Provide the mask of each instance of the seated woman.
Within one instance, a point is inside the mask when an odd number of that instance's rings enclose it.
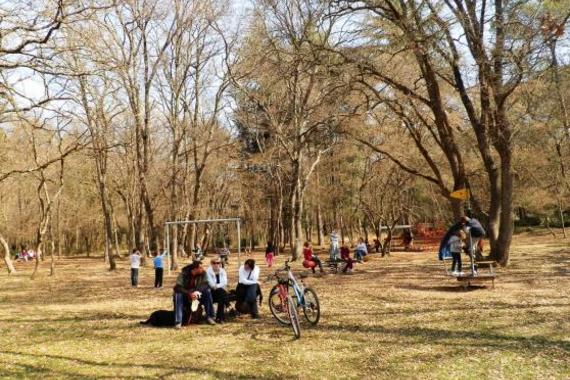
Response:
[[[315,273],[315,266],[319,266],[321,274],[323,272],[323,268],[322,263],[318,256],[314,255],[312,248],[309,242],[305,242],[304,245],[303,253],[304,257],[304,261],[303,265],[306,267],[311,268],[312,272]]]
[[[350,256],[350,251],[346,243],[343,243],[340,250],[341,256],[341,260],[345,262],[346,263],[343,268],[342,271],[344,273],[352,273],[353,269],[353,261],[351,257]]]
[[[217,303],[216,323],[225,323],[225,309],[227,301],[227,292],[225,288],[227,285],[227,276],[226,272],[222,267],[222,262],[221,258],[213,258],[210,265],[206,271],[207,279],[212,295],[213,303]]]
[[[360,238],[358,243],[355,249],[355,257],[358,262],[362,262],[364,256],[366,256],[368,252],[367,247],[367,246],[362,238]]]
[[[236,293],[237,302],[238,304],[243,303],[247,304],[249,313],[250,312],[253,319],[259,319],[259,317],[256,299],[257,299],[258,281],[260,271],[259,267],[255,265],[255,259],[247,259],[243,265],[239,269],[239,281]]]
[[[184,309],[187,304],[189,299],[193,302],[197,301],[204,306],[206,313],[208,324],[215,325],[212,296],[205,272],[199,261],[194,261],[193,263],[184,267],[178,276],[174,288],[174,293],[173,298],[175,313],[175,327],[180,328],[183,322],[183,315]]]

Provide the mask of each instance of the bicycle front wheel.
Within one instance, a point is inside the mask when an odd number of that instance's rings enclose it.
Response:
[[[315,291],[311,288],[305,288],[304,293],[304,298],[303,311],[305,318],[311,325],[315,325],[319,322],[320,316],[320,305],[319,300]]]
[[[276,284],[271,290],[269,294],[268,301],[269,307],[272,314],[277,320],[280,323],[286,325],[290,324],[290,318],[287,310],[288,306],[286,299],[282,299],[280,293],[280,286],[282,285]]]
[[[287,297],[288,312],[295,338],[299,339],[301,334],[300,327],[299,319],[296,307],[296,303],[295,302],[289,294]]]

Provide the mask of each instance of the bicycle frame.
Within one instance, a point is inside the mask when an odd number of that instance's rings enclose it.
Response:
[[[294,292],[297,299],[297,305],[306,308],[304,296],[305,289],[304,285],[302,281],[298,281],[294,275],[287,261],[282,271],[287,271],[288,282],[286,284],[279,282],[279,285],[281,302],[284,303],[286,298],[289,293],[288,287],[291,286]]]
[[[305,307],[304,294],[304,286],[303,282],[299,283],[293,274],[290,268],[288,268],[288,273],[289,283],[292,287],[294,291],[297,298],[297,302],[299,306]]]

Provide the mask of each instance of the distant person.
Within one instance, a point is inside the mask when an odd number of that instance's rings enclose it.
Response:
[[[219,257],[221,261],[222,268],[225,268],[225,264],[226,266],[229,262],[230,251],[229,248],[225,247],[224,247],[219,250]]]
[[[212,295],[213,303],[217,303],[216,322],[219,323],[225,323],[225,309],[227,301],[227,293],[226,288],[228,281],[226,272],[222,265],[222,260],[219,256],[211,260],[211,264],[206,271],[207,279]]]
[[[265,257],[267,265],[270,269],[272,267],[275,253],[275,248],[272,241],[268,241],[265,253]]]
[[[367,254],[367,246],[363,239],[361,238],[360,238],[358,243],[355,248],[355,258],[358,262],[362,262],[365,255],[366,256]]]
[[[454,235],[450,237],[448,244],[451,255],[453,259],[451,269],[452,275],[457,276],[463,274],[461,266],[461,255],[466,237],[466,233],[462,230],[458,230]]]
[[[405,228],[403,231],[402,236],[402,240],[404,247],[404,249],[408,250],[412,248],[413,244],[413,234],[411,229],[409,228]]]
[[[154,287],[156,288],[160,288],[162,287],[163,279],[163,258],[166,253],[166,251],[164,251],[161,255],[157,250],[155,258],[154,256],[153,263],[155,271],[155,280]]]
[[[373,241],[375,252],[378,253],[380,252],[381,246],[380,240],[378,238],[374,238]]]
[[[439,260],[443,260],[452,256],[448,248],[449,239],[459,230],[464,230],[466,233],[467,246],[465,247],[471,256],[471,253],[476,254],[479,241],[484,237],[486,233],[481,224],[476,218],[470,218],[466,216],[462,216],[457,223],[456,223],[449,228],[441,241],[438,254]]]
[[[201,247],[200,244],[197,243],[193,251],[193,260],[202,260],[203,258],[203,252]]]
[[[345,262],[345,264],[342,270],[343,273],[352,273],[353,269],[353,261],[351,257],[350,256],[350,250],[346,243],[343,242],[343,243],[340,249],[341,260]]]
[[[467,246],[469,254],[474,256],[477,254],[479,242],[481,239],[485,237],[486,233],[481,224],[477,219],[464,216],[460,220],[461,225],[467,234],[467,240],[468,246]]]
[[[339,238],[338,233],[334,230],[333,230],[330,236],[330,260],[333,261],[337,261],[339,258]]]
[[[138,279],[139,271],[141,260],[141,256],[139,251],[135,248],[130,255],[131,279],[132,288],[133,287],[138,287]]]
[[[311,266],[311,269],[314,274],[315,272],[315,266],[319,267],[321,273],[323,273],[324,272],[322,263],[319,257],[313,253],[312,247],[311,246],[309,242],[305,242],[303,250],[304,260],[308,262],[312,262],[316,265]]]
[[[245,302],[247,305],[253,319],[259,319],[258,309],[256,299],[257,296],[258,282],[260,271],[259,266],[256,265],[254,259],[247,259],[243,265],[239,269],[239,279],[237,295],[238,302]]]

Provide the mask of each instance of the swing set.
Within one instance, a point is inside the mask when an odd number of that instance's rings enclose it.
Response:
[[[164,229],[165,230],[164,237],[165,237],[164,246],[167,247],[167,259],[168,273],[170,274],[171,269],[170,244],[170,226],[187,225],[196,225],[208,223],[209,224],[231,224],[235,223],[237,234],[237,247],[238,269],[241,264],[241,235],[240,230],[241,222],[240,218],[221,218],[219,219],[206,219],[196,220],[174,221],[169,221],[165,222]],[[223,261],[227,264],[229,254],[229,250],[224,246],[220,252]],[[177,247],[173,248],[177,250]]]

